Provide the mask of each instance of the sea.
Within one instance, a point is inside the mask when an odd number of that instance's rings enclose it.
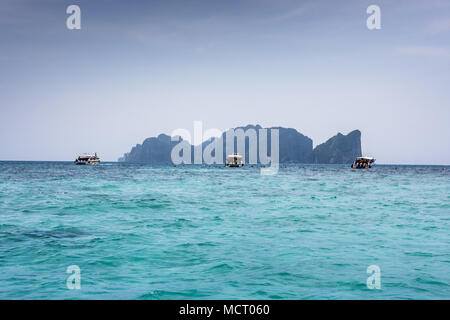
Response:
[[[77,166],[70,162],[0,162],[0,299],[450,299],[450,166],[424,166],[378,165],[368,170],[353,170],[347,165],[310,165],[296,164],[282,165],[276,175],[261,175],[259,167],[227,168],[219,166],[156,166],[140,164],[104,163],[94,166]]]

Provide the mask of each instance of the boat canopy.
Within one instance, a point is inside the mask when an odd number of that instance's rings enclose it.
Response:
[[[242,156],[237,154],[231,154],[233,155],[228,155],[227,158],[227,160],[242,159]]]
[[[371,164],[375,162],[375,158],[371,157],[356,157],[354,163],[366,163]]]
[[[84,154],[80,154],[79,157],[81,158],[85,158],[94,157],[92,158],[98,157],[97,153],[93,154],[87,153],[82,153]]]

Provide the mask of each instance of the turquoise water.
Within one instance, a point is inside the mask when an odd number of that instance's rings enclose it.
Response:
[[[236,169],[189,167],[180,168],[106,163],[96,166],[76,166],[71,163],[21,162],[0,162],[0,298],[7,299],[390,299],[450,299],[450,167],[402,166],[378,166],[370,170],[352,170],[345,166],[316,166],[294,165],[281,168],[277,176],[261,176],[257,168]],[[381,290],[371,290],[366,287],[367,267],[374,264],[381,268]],[[81,270],[81,290],[68,290],[66,267],[77,264]]]

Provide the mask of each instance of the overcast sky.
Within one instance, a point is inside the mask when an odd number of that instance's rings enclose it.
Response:
[[[338,132],[345,134],[355,129],[361,130],[363,153],[377,158],[378,163],[450,164],[450,0],[349,1],[233,0],[128,1],[100,0],[0,0],[0,160],[72,160],[81,152],[98,152],[103,160],[114,160],[148,137],[182,128],[193,131],[193,120],[203,120],[205,128],[225,129],[248,124],[291,127],[310,137],[316,146]],[[73,3],[81,7],[81,30],[68,30],[66,8]],[[367,30],[367,6],[377,4],[381,9],[381,30]]]

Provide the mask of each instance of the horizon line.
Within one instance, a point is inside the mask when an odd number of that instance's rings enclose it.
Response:
[[[423,164],[401,163],[378,163],[374,166],[396,166],[394,165],[401,166],[433,166],[450,167],[450,164]],[[51,163],[52,162],[56,162],[73,163],[73,160],[0,160],[0,162],[47,162]],[[284,164],[284,165],[288,164],[295,165],[348,165],[345,163],[338,164],[322,163],[315,163],[285,162],[285,163],[281,162],[278,164]],[[137,164],[161,165],[168,165],[168,163],[160,163],[138,162],[133,162],[111,161],[101,161],[101,163],[114,163]],[[180,166],[185,165],[192,166],[205,165],[210,166],[221,165],[219,164],[209,164],[203,163],[201,164],[182,164],[178,165],[172,164],[174,166]],[[253,165],[259,165],[257,164],[250,164]]]

